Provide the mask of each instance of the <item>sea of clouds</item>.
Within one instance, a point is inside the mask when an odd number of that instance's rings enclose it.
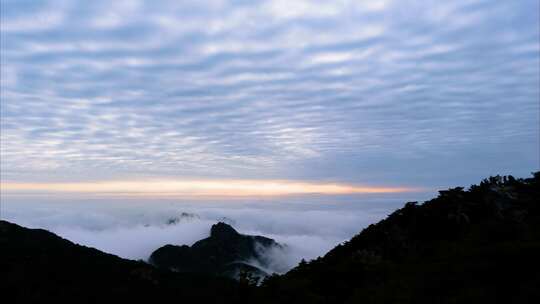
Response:
[[[364,202],[349,198],[345,199],[313,198],[300,198],[283,200],[249,200],[203,201],[167,200],[149,201],[127,200],[86,200],[74,201],[70,200],[38,199],[31,201],[3,200],[1,208],[1,218],[27,227],[47,229],[68,240],[126,258],[147,260],[152,252],[165,244],[190,245],[199,240],[209,236],[210,227],[220,221],[227,222],[241,233],[269,237],[286,246],[281,250],[276,249],[267,252],[270,265],[267,270],[271,272],[283,273],[295,266],[302,259],[310,260],[323,255],[335,246],[349,239],[368,225],[384,218],[403,203],[401,200],[372,200]],[[174,223],[169,223],[169,219],[179,219]],[[182,216],[182,212],[193,216]]]

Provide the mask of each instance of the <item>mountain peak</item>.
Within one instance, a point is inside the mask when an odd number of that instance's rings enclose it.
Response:
[[[212,225],[210,233],[211,238],[212,237],[216,237],[220,238],[225,237],[238,236],[239,234],[234,228],[227,224],[222,222],[218,222],[217,224]]]
[[[280,244],[269,238],[253,235],[244,235],[237,232],[234,228],[224,222],[219,222],[211,226],[209,237],[196,242],[191,246],[186,246],[166,245],[154,251],[151,255],[149,261],[159,268],[173,270],[177,272],[191,272],[222,275],[233,278],[239,278],[240,273],[247,272],[258,278],[268,275],[262,268],[269,268],[269,259],[262,253],[271,248],[283,248]],[[252,262],[262,267],[260,269],[256,266],[251,265]]]

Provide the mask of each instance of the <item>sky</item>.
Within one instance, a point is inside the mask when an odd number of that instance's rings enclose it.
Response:
[[[272,262],[268,271],[283,273],[303,259],[313,259],[355,235],[363,228],[382,219],[408,201],[424,201],[434,196],[439,189],[471,185],[490,175],[507,174],[524,177],[540,169],[540,9],[538,0],[437,0],[235,1],[62,1],[0,0],[0,218],[28,227],[47,229],[69,240],[129,259],[147,259],[152,251],[166,244],[189,244],[208,236],[211,225],[224,220],[242,233],[269,236],[286,247],[264,253]],[[170,218],[181,218],[175,225],[166,225]],[[182,211],[194,216],[182,219]]]
[[[134,1],[45,1],[1,0],[1,114],[1,176],[3,193],[32,193],[44,191],[139,193],[149,196],[172,192],[179,195],[285,195],[317,192],[322,194],[426,191],[475,183],[492,174],[511,174],[523,177],[539,169],[539,121],[540,45],[539,4],[538,0],[376,1]]]

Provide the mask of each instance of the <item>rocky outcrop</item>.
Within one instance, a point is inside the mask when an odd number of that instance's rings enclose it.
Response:
[[[197,214],[185,212],[181,212],[179,216],[171,217],[168,220],[167,218],[166,224],[169,225],[174,225],[178,224],[182,222],[190,222],[194,220],[200,219],[200,218]]]
[[[231,226],[222,222],[219,222],[211,227],[210,236],[193,244],[191,247],[184,245],[179,246],[173,245],[166,245],[153,252],[148,261],[159,268],[172,270],[178,272],[207,273],[212,274],[223,275],[236,278],[242,272],[249,272],[256,276],[264,276],[268,274],[264,271],[265,266],[270,262],[265,254],[269,250],[276,248],[282,248],[282,245],[269,238],[258,236],[244,235],[239,233]]]

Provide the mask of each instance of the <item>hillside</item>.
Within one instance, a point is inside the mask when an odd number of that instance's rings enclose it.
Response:
[[[39,229],[29,229],[4,221],[0,221],[0,265],[2,280],[0,287],[0,294],[5,303],[42,303],[52,301],[68,301],[76,303],[90,303],[116,301],[154,302],[162,300],[179,299],[187,301],[201,301],[205,303],[221,303],[240,302],[249,292],[248,287],[229,279],[191,274],[181,274],[159,270],[145,263],[123,259],[113,255],[104,253],[98,250],[75,244],[47,231]],[[208,289],[214,292],[208,293]]]
[[[535,173],[533,178],[517,179],[510,177],[492,177],[469,189],[457,188],[441,191],[439,196],[420,205],[412,201],[393,213],[386,219],[365,229],[346,243],[335,248],[323,257],[307,263],[303,263],[283,276],[270,278],[264,284],[264,299],[271,295],[279,295],[270,302],[293,303],[299,301],[306,303],[461,303],[470,302],[507,303],[537,303],[540,297],[540,173]]]

